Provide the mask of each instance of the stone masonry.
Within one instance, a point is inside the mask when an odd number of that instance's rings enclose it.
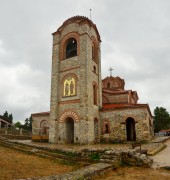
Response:
[[[96,26],[92,21],[85,17],[81,16],[76,16],[66,20],[53,34],[52,66],[51,83],[51,93],[50,112],[38,113],[32,114],[33,120],[33,134],[32,139],[36,140],[39,135],[43,140],[42,132],[47,134],[50,143],[55,143],[62,144],[67,143],[86,144],[90,144],[102,141],[148,141],[152,139],[153,133],[153,119],[148,104],[137,104],[138,96],[136,91],[128,90],[124,90],[125,81],[118,77],[108,77],[101,81],[101,62],[100,47],[101,39]]]

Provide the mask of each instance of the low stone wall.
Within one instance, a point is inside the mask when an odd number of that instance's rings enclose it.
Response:
[[[14,140],[31,140],[31,136],[17,135],[0,135],[3,137],[7,139]]]
[[[147,155],[138,153],[137,150],[133,149],[121,149],[117,150],[113,149],[106,150],[100,149],[101,150],[89,149],[85,149],[81,151],[81,156],[84,157],[88,157],[100,162],[109,163],[113,165],[114,167],[118,167],[124,165],[148,167],[151,167],[153,160],[148,156]]]
[[[73,172],[69,172],[61,175],[56,175],[44,177],[30,178],[24,179],[27,180],[88,180],[93,179],[93,176],[98,175],[100,175],[109,171],[112,170],[112,165],[104,163],[96,163],[98,164],[93,164],[89,166],[83,168]],[[17,179],[20,180],[25,180],[23,179]]]

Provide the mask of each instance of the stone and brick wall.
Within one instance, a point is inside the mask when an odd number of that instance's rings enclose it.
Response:
[[[105,139],[111,141],[127,141],[126,121],[128,117],[129,118],[133,118],[135,122],[136,140],[139,141],[150,141],[153,137],[153,132],[150,130],[153,129],[153,124],[151,123],[150,125],[148,118],[152,119],[147,109],[147,108],[142,107],[144,108],[131,108],[119,109],[104,111],[100,113],[101,117],[101,124],[102,124],[101,128],[103,129],[106,121],[107,120],[110,127],[108,128],[110,129],[109,133],[105,134],[106,133],[101,134],[101,139]]]
[[[33,114],[33,135],[39,134],[37,130],[40,126],[42,120],[48,121],[49,127],[49,142],[54,143],[67,143],[68,132],[71,132],[72,128],[68,130],[68,126],[72,126],[68,124],[68,120],[73,124],[73,130],[72,135],[74,136],[72,140],[74,143],[87,144],[96,142],[100,139],[108,139],[114,141],[127,141],[126,128],[126,119],[129,117],[134,119],[136,130],[136,140],[150,140],[153,132],[152,121],[152,116],[147,107],[141,106],[142,107],[118,108],[104,110],[103,105],[107,103],[114,104],[137,104],[138,96],[136,91],[128,90],[129,91],[124,90],[125,81],[119,77],[108,77],[101,81],[101,59],[100,44],[101,40],[96,26],[92,21],[85,17],[80,16],[76,16],[65,21],[61,27],[59,27],[57,31],[53,33],[52,67],[51,80],[51,90],[50,113],[44,114],[39,113],[38,114]],[[66,48],[69,38],[74,38],[77,44],[77,55],[66,59]],[[65,95],[65,80],[70,77],[73,78],[75,82],[75,92],[71,95]]]
[[[49,136],[50,142],[65,143],[66,141],[66,129],[65,120],[71,116],[67,115],[61,123],[60,118],[64,113],[71,111],[75,113],[79,118],[78,122],[72,117],[71,117],[74,121],[74,142],[83,144],[89,143],[94,141],[94,120],[95,118],[99,119],[99,107],[102,103],[101,98],[101,81],[100,58],[100,37],[97,30],[95,25],[91,21],[86,18],[82,17],[74,17],[65,22],[53,35],[53,52],[52,75],[51,100],[50,121],[51,127]],[[75,96],[63,97],[63,86],[62,84],[64,77],[70,74],[73,74],[77,77],[76,92]],[[64,53],[65,43],[69,37],[74,37],[77,41],[77,56],[66,59]],[[96,105],[94,105],[93,94],[93,84],[96,84],[97,91],[96,96]],[[94,47],[95,55],[94,59],[92,59],[92,44]]]

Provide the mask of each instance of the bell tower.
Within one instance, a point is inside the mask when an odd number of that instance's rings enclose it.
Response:
[[[102,104],[101,74],[100,44],[101,40],[96,25],[86,17],[82,16],[74,16],[74,17],[67,19],[53,34],[52,66],[51,85],[50,119],[49,141],[53,143],[70,143],[87,144],[92,143],[99,138],[100,131],[99,110]]]

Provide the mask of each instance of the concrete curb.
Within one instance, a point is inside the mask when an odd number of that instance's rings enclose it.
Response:
[[[166,145],[162,143],[161,146],[156,149],[152,150],[154,151],[148,152],[146,153],[150,156],[153,156],[164,149],[164,148],[168,147]]]

